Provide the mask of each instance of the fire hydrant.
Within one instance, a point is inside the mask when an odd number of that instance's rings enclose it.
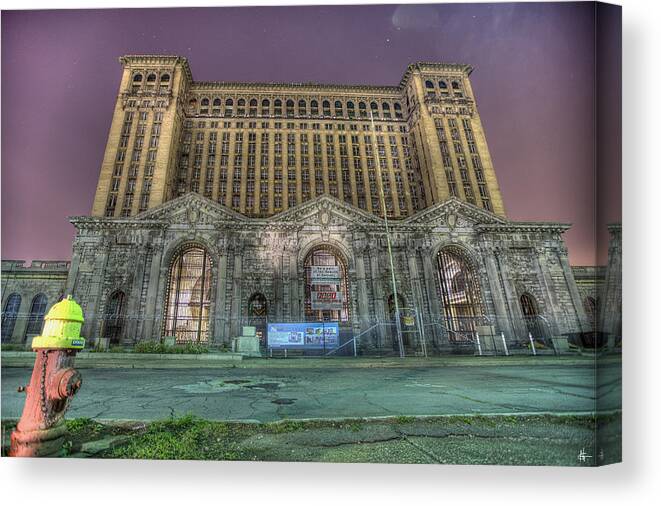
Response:
[[[80,330],[84,320],[81,307],[69,296],[53,306],[46,316],[42,335],[35,337],[32,342],[32,347],[36,352],[36,358],[29,386],[19,388],[19,391],[26,391],[27,395],[22,415],[16,428],[11,435],[10,456],[23,457],[39,457],[58,456],[61,452],[66,434],[64,415],[71,399],[79,389],[82,383],[81,375],[73,368],[76,351],[85,347],[85,339],[80,337]]]

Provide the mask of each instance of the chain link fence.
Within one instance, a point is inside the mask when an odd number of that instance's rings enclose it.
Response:
[[[234,320],[213,318],[201,325],[196,321],[181,320],[179,324],[192,327],[174,329],[174,335],[166,335],[162,314],[150,317],[143,315],[113,315],[97,318],[93,315],[86,315],[87,325],[82,328],[89,348],[116,349],[131,349],[146,335],[159,336],[158,342],[174,344],[199,344],[218,351],[231,351],[233,339],[244,334],[244,327],[252,327],[262,356],[325,356],[420,357],[444,355],[506,356],[511,355],[557,355],[604,348],[608,343],[608,337],[598,332],[578,332],[562,334],[543,316],[528,317],[518,320],[484,316],[447,318],[419,314],[414,308],[401,308],[399,319],[381,319],[355,318],[351,321],[305,322],[283,318],[274,321],[266,317],[244,317]],[[43,326],[43,317],[21,313],[2,313],[2,349],[28,349],[33,337],[39,335]],[[269,346],[269,324],[291,324],[321,328],[312,346]],[[337,325],[337,334],[328,332]],[[307,339],[304,328],[302,339]]]

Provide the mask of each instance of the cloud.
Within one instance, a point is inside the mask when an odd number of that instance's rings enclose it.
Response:
[[[426,30],[432,28],[438,28],[441,24],[441,19],[437,7],[432,5],[400,5],[395,10],[392,17],[392,23],[395,28],[417,30]]]

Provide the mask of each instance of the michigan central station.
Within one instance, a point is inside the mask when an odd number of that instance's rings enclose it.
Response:
[[[359,353],[392,352],[399,347],[433,354],[474,349],[481,333],[512,349],[534,340],[541,347],[572,333],[586,332],[597,326],[615,338],[620,336],[620,225],[610,226],[609,265],[571,267],[562,235],[571,225],[552,222],[516,222],[508,219],[469,78],[473,69],[469,65],[419,62],[408,66],[399,84],[391,86],[297,83],[194,82],[186,57],[134,55],[121,57],[122,75],[91,214],[68,218],[76,230],[70,261],[37,261],[3,260],[2,342],[27,343],[40,332],[47,309],[70,293],[86,314],[82,333],[92,345],[100,340],[128,348],[142,341],[196,343],[223,349],[248,326],[255,327],[264,349],[269,323],[332,323],[339,332],[339,344],[354,341]],[[313,279],[315,267],[332,267],[326,282]]]

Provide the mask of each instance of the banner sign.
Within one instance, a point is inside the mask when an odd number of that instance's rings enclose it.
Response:
[[[336,322],[305,322],[301,323],[270,323],[268,326],[268,348],[325,349],[337,348],[339,345],[339,324]]]
[[[311,284],[316,285],[334,285],[340,284],[340,266],[311,266]]]
[[[311,291],[311,310],[342,310],[344,301],[342,292],[338,291]]]

